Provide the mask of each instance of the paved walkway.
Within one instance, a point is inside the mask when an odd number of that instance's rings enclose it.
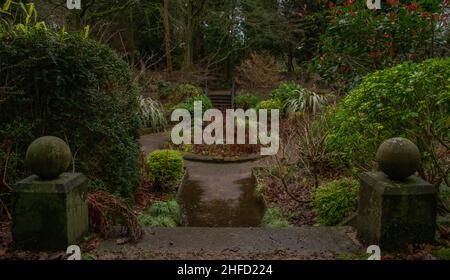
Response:
[[[210,227],[188,227],[147,229],[143,239],[136,244],[117,245],[114,240],[107,241],[100,245],[96,253],[103,259],[329,259],[343,253],[356,253],[361,251],[354,234],[350,228],[340,227],[295,227],[274,229],[253,227],[232,227],[240,224],[251,225],[256,223],[250,217],[255,217],[262,214],[253,204],[241,207],[247,192],[241,181],[250,178],[252,167],[257,164],[253,162],[234,164],[226,164],[206,163],[186,161],[186,165],[189,173],[189,181],[196,183],[184,187],[198,188],[199,195],[193,198],[186,198],[196,206],[187,211],[192,211],[191,218],[186,222],[190,226],[212,226]],[[168,139],[168,134],[143,135],[141,141],[147,153],[158,148],[160,144]],[[210,207],[219,204],[223,206],[218,208]],[[227,213],[227,209],[231,209],[231,213]]]
[[[201,226],[214,227],[259,226],[264,211],[263,207],[253,193],[252,168],[256,166],[258,162],[230,163],[224,164],[200,162],[196,161],[185,161],[185,165],[187,169],[188,177],[180,196],[181,200],[184,204],[184,224],[188,226]],[[142,136],[140,141],[143,146],[144,151],[148,153],[159,148],[161,144],[169,139],[169,133],[160,133]]]
[[[160,145],[169,140],[171,135],[167,132],[161,132],[163,133],[158,133],[141,136],[140,141],[141,144],[145,153],[147,154],[155,150],[160,149]]]
[[[232,163],[223,164],[217,163],[204,163],[200,162],[186,161],[186,165],[188,173],[188,177],[183,186],[180,196],[184,211],[184,225],[191,226],[216,227],[256,227],[260,225],[262,217],[264,214],[264,206],[260,200],[254,195],[254,182],[252,176],[252,168],[256,166],[258,162]]]
[[[271,229],[263,228],[167,228],[147,229],[142,241],[136,244],[126,244],[118,247],[113,240],[103,243],[97,251],[101,258],[108,259],[241,259],[332,259],[337,257],[341,254],[356,253],[361,251],[359,246],[355,244],[349,236],[354,234],[351,229],[343,227],[299,227]]]

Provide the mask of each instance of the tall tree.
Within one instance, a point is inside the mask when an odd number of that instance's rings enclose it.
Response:
[[[184,30],[184,55],[183,70],[187,72],[191,72],[194,68],[194,59],[195,37],[196,31],[198,30],[203,13],[205,5],[207,1],[205,0],[182,0],[182,8],[185,19]]]
[[[166,71],[170,74],[173,70],[172,48],[171,41],[170,29],[169,20],[169,0],[164,0],[163,13],[164,36],[165,51],[166,59]]]

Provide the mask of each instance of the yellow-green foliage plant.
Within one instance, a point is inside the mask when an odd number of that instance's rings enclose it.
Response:
[[[184,173],[184,163],[183,158],[179,152],[174,150],[158,150],[149,154],[147,158],[147,163],[148,179],[153,183],[155,187],[159,188],[164,189],[172,187],[174,183],[178,182],[182,177]]]
[[[317,216],[316,220],[320,225],[332,226],[336,225],[349,215],[355,212],[357,208],[358,198],[358,181],[351,179],[339,179],[320,186],[313,192],[313,206]]]

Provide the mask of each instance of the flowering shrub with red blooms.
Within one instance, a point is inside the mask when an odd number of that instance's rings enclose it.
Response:
[[[378,11],[369,10],[366,5],[366,1],[344,0],[332,1],[324,0],[324,12],[328,19],[328,26],[320,41],[318,52],[314,61],[314,66],[324,79],[337,90],[343,92],[358,85],[360,80],[366,75],[376,70],[395,65],[403,61],[411,61],[418,62],[432,57],[449,56],[450,31],[448,31],[448,10],[444,9],[448,6],[448,0],[382,0],[382,9]]]

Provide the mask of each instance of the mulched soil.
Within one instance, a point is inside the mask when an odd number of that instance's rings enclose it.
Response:
[[[259,156],[261,145],[253,145],[247,144],[245,145],[191,145],[187,146],[183,145],[171,145],[172,148],[182,151],[187,151],[194,154],[199,155],[207,156],[228,157],[239,157],[253,155],[258,154]]]

